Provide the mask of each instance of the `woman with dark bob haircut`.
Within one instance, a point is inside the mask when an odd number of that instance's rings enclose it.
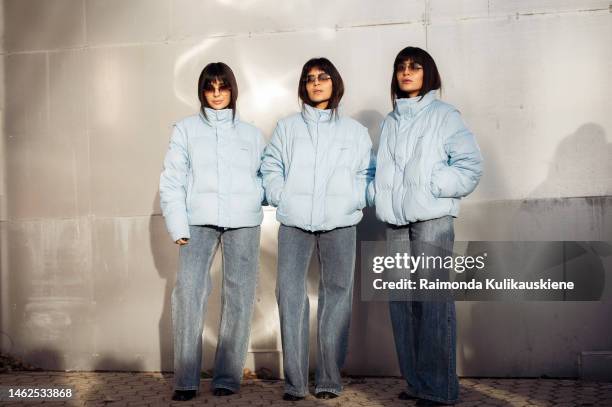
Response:
[[[312,253],[316,251],[320,267],[320,277],[318,303],[318,353],[315,380],[315,390],[317,398],[335,398],[342,390],[340,371],[346,355],[351,310],[356,241],[356,225],[362,218],[362,211],[373,192],[372,182],[374,166],[371,150],[372,143],[365,127],[339,112],[339,105],[344,92],[343,80],[335,67],[327,58],[316,58],[308,61],[303,67],[298,86],[298,95],[302,105],[302,111],[279,121],[264,155],[261,169],[268,203],[277,207],[276,218],[281,223],[278,236],[278,268],[276,292],[280,315],[285,382],[284,400],[302,400],[308,394],[308,377],[309,303],[306,288],[307,274]]]
[[[172,241],[179,245],[179,268],[172,296],[172,312],[174,343],[174,366],[175,372],[173,400],[185,401],[194,398],[200,382],[203,318],[211,288],[210,268],[217,248],[221,245],[223,260],[223,276],[221,321],[212,382],[213,394],[217,396],[231,395],[239,390],[248,344],[258,268],[260,230],[263,214],[261,206],[264,194],[259,170],[265,143],[259,129],[237,119],[236,110],[238,88],[233,72],[225,63],[210,63],[201,71],[197,91],[201,106],[199,114],[187,117],[175,124],[160,179],[161,207]]]
[[[482,173],[482,158],[473,134],[466,127],[458,110],[450,104],[440,101],[436,95],[441,86],[441,80],[434,60],[426,51],[415,47],[407,47],[399,52],[393,64],[393,75],[391,81],[391,95],[393,111],[383,120],[381,138],[377,158],[377,171],[375,183],[376,216],[387,225],[386,234],[388,255],[393,256],[397,253],[409,253],[414,256],[446,256],[452,253],[454,238],[453,218],[458,215],[460,200],[476,188]],[[458,399],[458,384],[455,361],[456,348],[456,323],[454,302],[444,298],[433,301],[408,301],[404,298],[389,303],[396,348],[401,372],[407,383],[408,390],[399,395],[399,399],[418,399],[417,405],[453,404]],[[415,271],[417,276],[435,281],[435,277],[446,278],[449,270],[431,268]]]

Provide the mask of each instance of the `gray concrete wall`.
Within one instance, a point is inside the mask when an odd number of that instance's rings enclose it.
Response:
[[[378,124],[390,108],[387,88],[396,51],[409,44],[428,48],[438,63],[444,80],[443,98],[458,106],[476,135],[486,158],[486,172],[477,191],[465,201],[457,225],[457,240],[612,240],[612,126],[611,107],[612,20],[609,1],[490,0],[326,1],[69,0],[3,0],[1,108],[3,115],[0,180],[1,282],[1,348],[42,367],[54,369],[172,370],[170,296],[176,274],[177,250],[167,235],[159,210],[158,180],[172,122],[197,110],[196,81],[202,66],[221,59],[233,67],[239,80],[241,117],[261,128],[268,138],[277,119],[298,109],[295,89],[300,68],[309,57],[326,55],[337,65],[346,83],[345,111],[368,126],[376,142]],[[611,303],[472,303],[458,303],[458,366],[462,375],[513,376],[577,376],[579,351],[612,350]],[[263,226],[260,277],[247,367],[280,370],[280,338],[274,294],[277,224],[272,210],[267,210]],[[356,294],[347,372],[357,374],[398,374],[385,304],[360,302]],[[219,319],[219,258],[211,270],[216,285],[206,314],[204,368],[211,368]],[[358,233],[363,241],[380,235],[381,229],[369,209]],[[317,271],[313,264],[310,304],[315,307]],[[609,254],[600,264],[607,273],[612,269]]]

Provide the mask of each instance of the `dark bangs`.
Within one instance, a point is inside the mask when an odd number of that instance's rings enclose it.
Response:
[[[393,74],[391,84],[391,98],[394,109],[395,107],[395,100],[399,98],[409,98],[408,94],[400,89],[396,74],[398,65],[409,61],[420,64],[423,68],[423,85],[418,96],[422,97],[430,91],[441,89],[442,84],[440,75],[435,62],[429,53],[422,49],[417,47],[406,47],[399,52],[396,57],[393,66]]]
[[[232,109],[232,115],[235,119],[236,111],[236,104],[238,96],[238,86],[233,72],[229,66],[221,62],[214,63],[210,63],[203,68],[198,81],[198,97],[200,101],[200,109],[204,116],[206,117],[205,107],[211,108],[205,98],[204,91],[212,86],[213,83],[217,81],[221,82],[228,87],[231,93],[230,96],[230,102],[227,108]]]
[[[316,68],[330,75],[332,83],[332,93],[327,108],[332,110],[332,114],[337,116],[337,109],[344,93],[344,86],[343,81],[338,71],[331,61],[326,58],[313,58],[306,62],[302,69],[298,87],[298,96],[302,104],[302,109],[304,104],[307,104],[314,107],[315,105],[310,99],[306,90],[307,76],[311,69]]]

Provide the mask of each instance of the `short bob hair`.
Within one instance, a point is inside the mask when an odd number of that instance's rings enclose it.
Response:
[[[406,47],[399,52],[396,57],[393,66],[393,74],[391,84],[391,100],[394,109],[396,104],[396,99],[409,97],[409,95],[400,89],[396,74],[398,65],[409,61],[420,64],[423,68],[423,85],[418,95],[422,98],[428,91],[441,89],[442,84],[440,75],[435,62],[429,53],[422,49],[417,47]]]
[[[332,93],[327,108],[332,110],[332,114],[337,116],[337,110],[341,99],[344,93],[344,86],[343,81],[338,71],[331,61],[326,58],[320,57],[322,58],[313,58],[307,61],[302,69],[298,89],[298,95],[304,109],[304,103],[314,107],[315,103],[310,100],[306,87],[308,74],[312,68],[316,68],[330,75],[332,83]]]
[[[206,116],[205,107],[211,108],[206,99],[204,91],[213,87],[213,83],[217,81],[221,82],[228,87],[231,93],[230,96],[230,102],[227,108],[232,109],[232,118],[235,119],[236,111],[236,104],[238,96],[238,86],[233,72],[227,64],[220,62],[210,63],[204,67],[198,80],[198,97],[200,101],[200,109],[205,118]]]

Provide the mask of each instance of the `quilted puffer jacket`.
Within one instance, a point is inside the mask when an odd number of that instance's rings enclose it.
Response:
[[[396,108],[383,120],[381,137],[376,162],[375,197],[376,213],[379,220],[396,225],[403,225],[413,222],[433,219],[449,215],[458,216],[460,199],[471,193],[476,187],[481,177],[483,159],[473,134],[467,129],[457,109],[437,99],[435,89],[422,97],[396,99]]]
[[[174,242],[180,238],[190,238],[188,225],[210,225],[233,228],[256,226],[263,221],[262,203],[264,196],[262,181],[259,171],[265,142],[260,131],[253,126],[232,117],[232,109],[217,110],[205,108],[206,118],[202,113],[185,118],[175,124],[164,162],[164,168],[160,178],[160,201],[167,228]]]
[[[371,149],[372,145],[367,129],[356,121],[348,117],[332,115],[331,110],[324,110],[305,105],[304,110],[279,121],[269,144],[266,148],[261,168],[268,203],[277,207],[277,220],[287,226],[293,226],[309,231],[324,231],[357,224],[363,216],[362,210],[373,196],[374,157]]]

